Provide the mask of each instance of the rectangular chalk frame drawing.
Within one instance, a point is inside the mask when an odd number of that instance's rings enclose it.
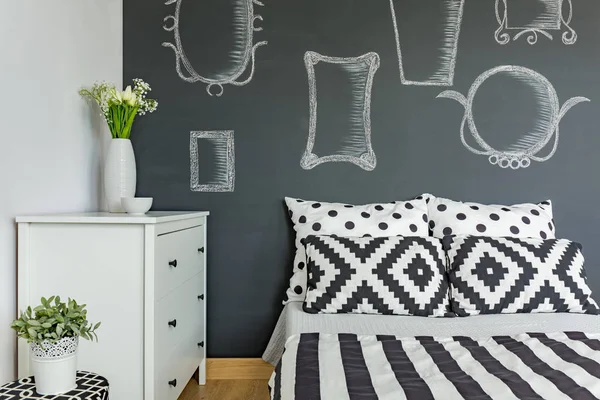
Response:
[[[235,185],[235,162],[234,139],[234,131],[192,131],[190,135],[190,153],[191,191],[200,192],[233,192]],[[211,155],[214,161],[213,172],[211,179],[201,179],[200,174],[201,154],[199,142],[204,141],[213,148]]]
[[[309,105],[310,109],[309,126],[309,133],[306,148],[300,163],[301,167],[306,170],[311,169],[323,163],[332,162],[346,162],[354,164],[365,170],[370,171],[374,170],[376,166],[376,156],[372,147],[371,138],[371,95],[374,76],[380,65],[380,59],[377,53],[371,52],[358,57],[331,57],[322,55],[312,51],[307,51],[304,58],[308,76],[309,88]],[[318,114],[317,89],[315,67],[319,62],[328,63],[339,67],[341,73],[349,75],[350,90],[352,94],[350,115],[348,116],[350,129],[343,141],[343,145],[333,154],[320,156],[314,153],[314,149],[317,136],[317,122]]]
[[[390,7],[396,43],[400,77],[402,85],[435,86],[452,86],[455,72],[465,0],[390,0]]]
[[[562,35],[562,42],[566,45],[573,45],[577,39],[577,34],[570,26],[573,14],[572,0],[496,0],[495,5],[496,17],[499,27],[495,32],[495,38],[498,43],[503,45],[508,44],[511,40],[515,41],[526,35],[528,44],[533,45],[537,43],[540,34],[553,41],[553,35],[548,31],[559,31],[564,28]]]

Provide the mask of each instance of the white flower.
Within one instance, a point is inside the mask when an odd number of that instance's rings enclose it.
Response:
[[[135,106],[137,102],[137,97],[135,93],[132,90],[131,86],[127,86],[127,88],[122,92],[121,96],[123,103],[125,103],[130,106]]]
[[[121,92],[117,90],[115,90],[113,94],[114,102],[117,104],[121,104],[123,101],[123,97]]]
[[[138,102],[137,96],[133,93],[131,98],[129,102],[128,100],[128,105],[133,107],[133,106],[137,105],[137,100]]]

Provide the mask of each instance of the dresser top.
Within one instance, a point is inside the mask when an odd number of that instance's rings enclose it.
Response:
[[[153,211],[140,216],[125,214],[127,213],[109,213],[101,212],[79,213],[37,215],[16,217],[16,223],[59,223],[82,224],[90,223],[103,224],[157,224],[209,216],[209,212],[189,211]]]

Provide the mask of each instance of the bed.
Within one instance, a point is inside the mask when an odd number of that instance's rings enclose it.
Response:
[[[579,314],[533,314],[487,315],[465,318],[428,318],[396,316],[307,314],[302,309],[302,303],[293,302],[284,307],[263,358],[277,367],[270,380],[272,399],[419,399],[453,399],[472,398],[499,399],[556,398],[591,399],[600,398],[600,316]]]
[[[359,206],[286,199],[296,234],[296,255],[285,306],[262,358],[276,366],[269,382],[272,400],[461,399],[600,399],[600,308],[593,298],[586,276],[581,244],[556,237],[551,201],[508,206],[458,202],[424,194],[408,202]]]

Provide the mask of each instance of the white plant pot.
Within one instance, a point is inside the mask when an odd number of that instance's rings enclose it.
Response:
[[[115,213],[120,213],[125,212],[121,204],[121,197],[134,197],[136,189],[136,163],[132,145],[129,139],[112,139],[108,151],[105,163],[104,174],[104,182],[105,194],[109,211]]]
[[[77,363],[78,337],[68,337],[60,340],[55,343],[43,342],[41,346],[33,343],[30,344],[31,352],[31,358],[33,373],[35,378],[36,392],[41,395],[56,395],[68,392],[76,388],[76,375]]]

